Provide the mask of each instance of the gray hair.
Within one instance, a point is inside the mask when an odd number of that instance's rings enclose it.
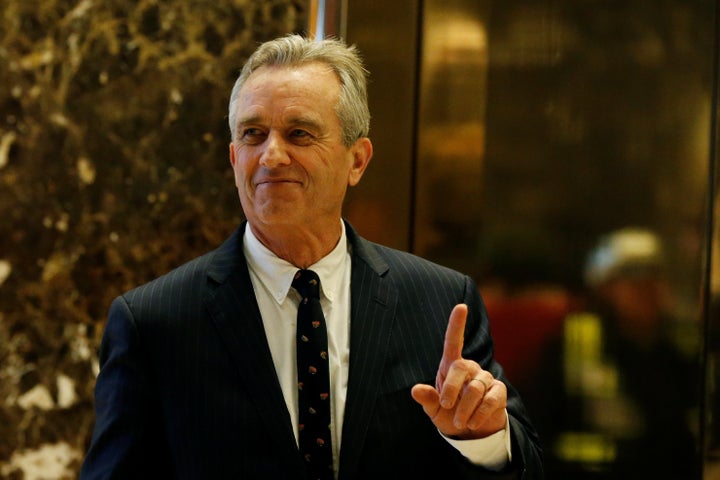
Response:
[[[296,66],[318,61],[329,66],[336,73],[341,85],[341,91],[335,109],[341,123],[343,144],[348,147],[354,144],[357,139],[369,135],[370,115],[368,106],[366,81],[368,73],[364,66],[355,46],[347,46],[342,40],[326,39],[317,41],[295,34],[291,34],[262,44],[248,59],[234,85],[229,102],[229,124],[231,136],[234,141],[236,132],[237,102],[239,93],[246,81],[254,71],[263,66],[279,65],[284,66]]]

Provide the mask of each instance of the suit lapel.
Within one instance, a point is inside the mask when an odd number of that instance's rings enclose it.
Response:
[[[380,383],[377,379],[381,377],[387,354],[388,344],[397,302],[397,291],[382,278],[388,270],[388,266],[378,254],[372,245],[358,236],[348,224],[347,233],[353,250],[352,261],[351,294],[351,319],[350,360],[347,397],[344,419],[340,460],[340,479],[349,478],[356,470],[378,394]]]
[[[277,451],[283,453],[280,458],[293,459],[299,468],[304,468],[296,444],[290,420],[273,363],[264,328],[242,249],[242,237],[245,228],[241,227],[216,251],[208,270],[209,284],[208,293],[204,299],[205,305],[220,336],[236,365],[244,388],[249,396],[253,398],[259,414],[267,426],[268,435],[276,444]]]

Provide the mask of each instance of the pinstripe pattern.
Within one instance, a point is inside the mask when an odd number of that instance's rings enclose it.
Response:
[[[116,300],[111,308],[101,350],[101,371],[96,387],[96,429],[80,478],[277,479],[303,478],[303,468],[271,357],[241,247],[244,225],[218,249]],[[444,441],[409,394],[410,389],[416,382],[434,383],[449,312],[456,303],[465,302],[471,307],[466,330],[465,355],[478,361],[498,378],[505,379],[501,369],[492,359],[492,348],[484,308],[473,282],[468,277],[413,256],[367,242],[346,226],[352,250],[351,351],[348,391],[340,457],[340,478],[505,478],[472,466]],[[509,387],[514,464],[539,467],[539,446],[515,391]]]

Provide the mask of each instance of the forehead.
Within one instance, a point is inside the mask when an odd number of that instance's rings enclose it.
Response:
[[[273,65],[260,67],[249,76],[239,93],[239,107],[241,111],[252,106],[262,105],[266,107],[277,106],[286,107],[294,104],[312,106],[319,108],[326,107],[334,108],[340,92],[340,81],[332,68],[325,64],[317,62],[313,62],[294,66]]]

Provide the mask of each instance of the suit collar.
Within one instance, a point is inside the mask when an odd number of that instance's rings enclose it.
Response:
[[[243,236],[247,223],[243,222],[231,235],[227,240],[214,251],[207,273],[210,278],[219,284],[224,284],[232,272],[236,272],[243,268],[247,269],[242,249]]]
[[[353,261],[360,260],[366,264],[374,272],[379,276],[385,275],[390,268],[373,243],[361,237],[349,223],[345,220],[346,232],[352,251],[353,257]]]
[[[243,222],[220,247],[216,249],[208,272],[209,276],[219,283],[223,283],[229,274],[240,265],[246,265],[242,253],[244,232],[248,222]],[[384,275],[389,269],[387,264],[376,248],[374,244],[363,238],[357,233],[350,223],[345,220],[346,234],[353,251],[353,255],[367,263],[370,268],[378,275]]]

